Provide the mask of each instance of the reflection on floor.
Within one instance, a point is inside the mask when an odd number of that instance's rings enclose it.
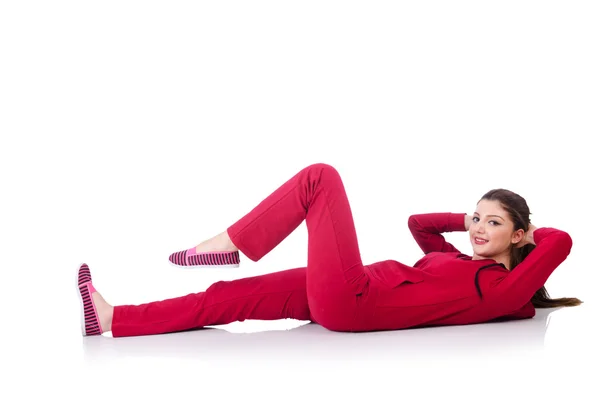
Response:
[[[443,357],[491,355],[509,355],[526,351],[532,354],[542,352],[550,313],[558,309],[538,309],[535,317],[531,319],[459,326],[419,328],[406,330],[362,333],[338,333],[329,331],[317,324],[292,320],[285,320],[265,322],[249,321],[191,331],[139,337],[115,338],[105,336],[83,338],[84,355],[87,360],[126,357],[210,358],[214,360],[284,361],[289,360],[332,360],[337,361],[358,360],[363,361],[371,359],[378,360],[405,358]]]

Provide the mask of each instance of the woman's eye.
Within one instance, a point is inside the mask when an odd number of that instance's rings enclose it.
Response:
[[[472,217],[473,222],[478,222],[479,220],[479,218],[474,216],[473,219]]]
[[[498,222],[494,221],[490,221],[490,223],[494,225],[494,226],[499,225],[500,225]]]

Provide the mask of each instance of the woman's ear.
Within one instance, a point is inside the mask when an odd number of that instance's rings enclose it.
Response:
[[[523,241],[524,237],[525,237],[525,233],[523,229],[520,229],[514,232],[511,240],[512,244],[517,244]]]

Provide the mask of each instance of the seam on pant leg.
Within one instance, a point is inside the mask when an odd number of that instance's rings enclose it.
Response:
[[[288,290],[273,292],[257,293],[246,295],[242,297],[234,298],[222,301],[203,307],[202,310],[207,309],[220,304],[230,303],[234,302],[238,300],[246,299],[251,297],[255,297],[261,295],[281,294],[288,293],[292,293],[305,290],[305,288],[297,288],[299,289]]]
[[[341,251],[337,233],[335,233],[336,229],[332,217],[332,213],[330,207],[330,202],[329,197],[326,190],[322,186],[320,186],[325,196],[326,200],[327,209],[329,213],[331,224],[334,231],[334,234],[336,245],[338,251],[338,255],[340,259],[342,273],[344,278],[344,282],[347,283],[350,281],[347,278],[346,273],[343,268],[343,263],[341,255]],[[360,261],[359,264],[362,265],[362,258],[360,258],[360,251],[359,256]],[[319,184],[321,185],[321,180],[322,174],[319,180]],[[356,236],[356,229],[354,232]],[[365,272],[363,268],[363,275]]]

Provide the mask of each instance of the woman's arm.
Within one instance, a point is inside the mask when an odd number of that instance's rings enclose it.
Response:
[[[522,246],[528,243],[536,246],[527,257],[504,277],[491,287],[489,292],[490,296],[501,300],[510,307],[518,308],[530,301],[535,292],[541,288],[555,269],[566,259],[572,248],[572,240],[569,234],[561,230],[548,227],[537,228],[531,225],[524,242],[518,245]]]
[[[439,213],[419,214],[411,215],[408,220],[408,226],[417,243],[425,254],[432,252],[461,252],[452,245],[448,243],[441,233],[457,231],[466,231],[468,226],[473,219],[465,213],[456,213],[446,212],[444,213]]]

